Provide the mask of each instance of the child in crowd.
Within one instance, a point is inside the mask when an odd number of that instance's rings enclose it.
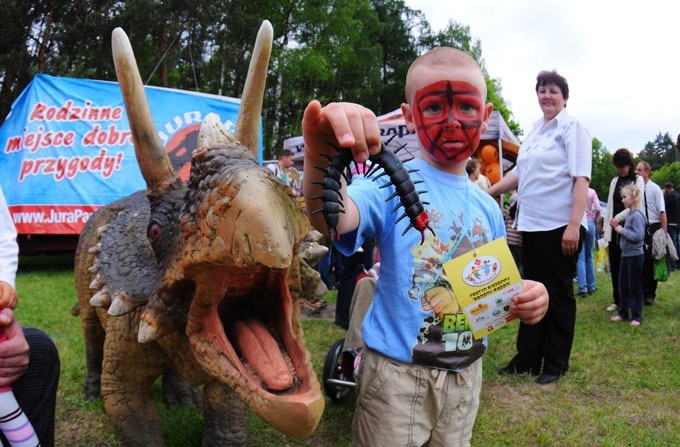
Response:
[[[397,220],[401,212],[391,213],[400,204],[394,186],[379,188],[390,180],[386,176],[373,179],[359,178],[340,188],[345,212],[339,214],[337,247],[349,255],[368,238],[377,238],[381,255],[381,271],[374,298],[361,325],[364,348],[358,384],[359,388],[352,429],[352,446],[412,446],[469,445],[478,408],[482,376],[481,359],[487,344],[485,339],[475,340],[456,300],[442,266],[444,262],[505,235],[503,216],[494,200],[468,181],[465,170],[468,158],[477,147],[493,107],[486,103],[486,83],[479,66],[469,55],[452,48],[437,48],[417,58],[408,71],[405,89],[407,104],[401,104],[408,130],[418,132],[421,157],[407,163],[407,169],[418,169],[412,175],[427,202],[431,228],[421,245],[421,234],[414,230],[405,231],[409,219]],[[311,214],[321,208],[322,170],[335,153],[334,145],[342,150],[351,150],[355,161],[361,163],[381,150],[380,130],[374,113],[358,104],[332,103],[324,107],[316,100],[306,107],[302,125],[305,144],[304,187],[310,219],[314,227],[324,232],[328,229],[321,213]],[[524,292],[514,297],[511,313],[529,325],[541,320],[547,310],[548,298],[546,289],[540,282],[524,281]]]
[[[610,320],[617,322],[628,320],[630,310],[632,318],[631,326],[640,326],[642,319],[642,304],[643,300],[642,279],[642,271],[644,260],[643,242],[644,242],[646,220],[644,214],[638,209],[642,195],[639,188],[633,184],[623,186],[621,192],[622,202],[625,207],[630,209],[630,213],[626,218],[624,228],[612,218],[611,226],[620,236],[621,259],[619,280],[620,298],[620,304],[617,315],[613,316]]]

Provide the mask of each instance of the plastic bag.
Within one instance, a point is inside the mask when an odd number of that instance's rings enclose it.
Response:
[[[604,246],[600,245],[597,256],[596,261],[596,270],[599,272],[609,272],[609,264],[608,247],[604,239],[600,239],[605,242]]]
[[[668,280],[668,276],[669,276],[668,272],[666,256],[664,256],[660,259],[654,259],[653,262],[654,280],[664,282]]]

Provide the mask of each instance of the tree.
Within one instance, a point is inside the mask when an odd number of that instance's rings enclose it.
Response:
[[[653,170],[658,170],[664,165],[670,164],[678,160],[678,150],[675,142],[667,131],[663,136],[660,131],[654,141],[647,143],[642,151],[638,152],[638,158],[649,163]]]
[[[606,200],[608,195],[611,179],[617,175],[615,167],[612,162],[612,156],[597,138],[593,138],[592,143],[592,166],[590,187],[595,189],[600,200]]]
[[[502,97],[500,83],[486,73],[479,40],[472,39],[468,27],[452,22],[442,32],[434,33],[421,11],[408,8],[402,0],[196,0],[189,2],[178,0],[63,0],[44,0],[35,2],[0,1],[0,16],[9,17],[0,40],[0,124],[13,101],[29,83],[35,73],[44,72],[60,76],[116,80],[111,55],[111,31],[121,26],[128,34],[144,83],[236,97],[241,95],[255,36],[263,19],[268,19],[274,28],[274,42],[263,109],[265,158],[273,158],[286,137],[299,135],[304,107],[313,98],[324,102],[344,100],[360,102],[378,115],[392,111],[404,101],[403,84],[409,66],[418,55],[435,46],[453,46],[469,53],[478,61],[487,79],[488,99],[519,135],[519,126],[511,120],[511,112]],[[73,17],[78,17],[78,25],[74,27]]]
[[[657,170],[652,172],[651,179],[663,189],[665,182],[670,181],[674,185],[674,189],[680,190],[680,162],[674,162],[664,166]]]

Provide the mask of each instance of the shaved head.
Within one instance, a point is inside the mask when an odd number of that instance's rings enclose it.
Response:
[[[411,65],[407,74],[405,88],[406,101],[412,105],[413,96],[418,89],[430,83],[433,78],[452,80],[458,80],[467,82],[477,87],[482,95],[482,100],[486,101],[487,92],[485,79],[476,61],[468,54],[455,48],[445,47],[438,47],[418,57]]]

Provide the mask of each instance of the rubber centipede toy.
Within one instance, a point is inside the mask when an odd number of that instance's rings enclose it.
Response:
[[[381,144],[381,151],[374,155],[370,155],[369,159],[372,163],[371,167],[367,169],[365,163],[362,174],[367,177],[372,177],[373,181],[385,175],[389,175],[390,181],[380,186],[381,189],[394,185],[395,191],[385,200],[388,201],[399,195],[399,203],[392,211],[393,213],[403,206],[404,212],[395,223],[408,216],[410,221],[402,236],[411,228],[417,229],[421,234],[421,246],[425,239],[425,230],[430,230],[434,236],[434,230],[430,227],[428,214],[424,207],[430,202],[421,202],[419,195],[427,191],[416,191],[415,185],[423,182],[422,180],[412,181],[409,174],[419,170],[416,169],[408,170],[396,154],[407,145],[402,145],[393,152],[387,148],[394,136]],[[331,237],[338,238],[337,229],[340,213],[344,213],[343,199],[340,192],[342,177],[349,185],[352,175],[349,167],[353,160],[351,151],[342,149],[332,143],[328,143],[337,151],[333,157],[326,154],[321,154],[330,162],[326,168],[313,166],[324,173],[323,181],[312,182],[322,186],[322,193],[311,198],[322,200],[323,206],[312,213],[314,214],[322,213]],[[413,156],[403,162],[413,160]]]

